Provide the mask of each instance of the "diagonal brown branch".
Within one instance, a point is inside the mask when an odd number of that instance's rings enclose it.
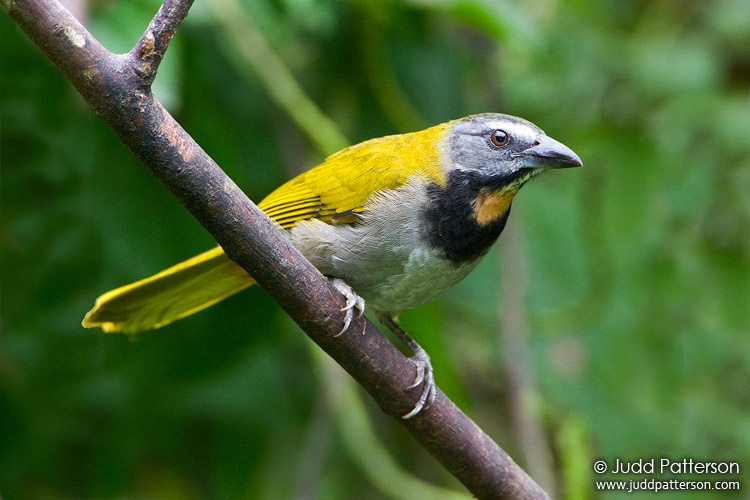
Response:
[[[383,411],[407,427],[423,446],[479,498],[548,498],[515,462],[440,391],[432,408],[409,420],[399,418],[412,408],[416,395],[404,390],[413,377],[413,365],[378,331],[364,318],[353,323],[349,331],[366,333],[336,336],[341,327],[343,298],[314,267],[299,254],[282,231],[261,212],[177,123],[149,90],[169,42],[187,13],[192,0],[167,0],[132,52],[122,55],[111,54],[87,32],[79,22],[55,0],[0,0],[0,5],[77,88],[92,109],[152,171],[215,238],[230,257],[250,273],[313,340],[341,365],[371,394]]]

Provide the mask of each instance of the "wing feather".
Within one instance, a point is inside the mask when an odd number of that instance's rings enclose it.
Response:
[[[287,182],[270,194],[258,206],[284,228],[290,229],[301,220],[318,219],[327,223],[352,223],[356,221],[356,214],[363,212],[367,203],[373,194],[384,189],[394,189],[404,185],[413,175],[420,175],[439,184],[444,184],[444,174],[440,166],[440,158],[443,148],[441,143],[447,123],[417,133],[377,138],[347,148],[327,158],[325,162]]]

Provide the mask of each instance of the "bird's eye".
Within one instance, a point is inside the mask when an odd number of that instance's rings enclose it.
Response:
[[[508,143],[509,139],[509,135],[504,131],[499,129],[493,131],[490,136],[490,140],[493,145],[499,147],[503,147]]]

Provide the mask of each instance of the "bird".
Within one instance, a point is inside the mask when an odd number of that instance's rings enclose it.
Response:
[[[504,229],[514,197],[526,182],[548,169],[583,166],[575,151],[545,134],[541,128],[522,118],[500,113],[482,113],[446,122],[420,131],[371,139],[344,149],[328,157],[324,162],[282,184],[257,205],[289,235],[293,244],[346,298],[345,314],[341,336],[354,318],[366,311],[376,317],[411,350],[416,375],[408,390],[422,387],[414,407],[402,418],[411,418],[433,406],[437,390],[429,354],[396,323],[399,313],[426,303],[458,283],[477,266]],[[254,278],[226,256],[219,246],[153,275],[100,295],[81,323],[84,327],[131,334],[162,327],[197,312],[255,284]]]

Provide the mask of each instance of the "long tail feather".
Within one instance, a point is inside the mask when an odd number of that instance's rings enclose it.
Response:
[[[99,327],[106,332],[119,332],[133,334],[147,330],[159,328],[210,306],[256,283],[242,268],[229,259],[220,247],[210,250],[142,280],[126,285],[103,294],[96,300],[94,308],[88,312],[81,324],[85,327]]]

